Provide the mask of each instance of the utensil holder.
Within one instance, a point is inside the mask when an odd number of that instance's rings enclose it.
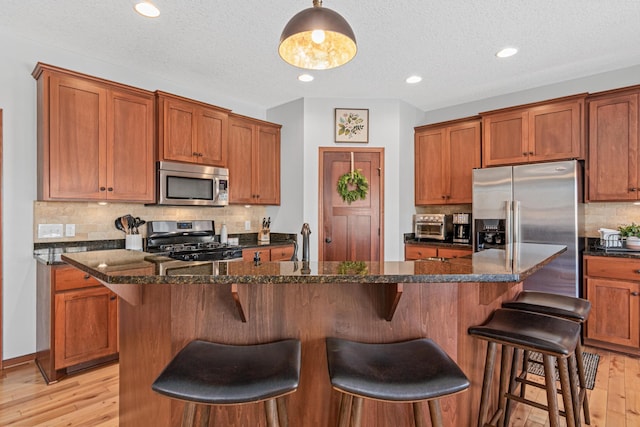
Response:
[[[142,251],[142,235],[138,234],[127,234],[125,237],[125,249],[130,250]]]
[[[258,233],[258,241],[261,243],[269,243],[270,241],[270,230],[268,229],[261,229]]]

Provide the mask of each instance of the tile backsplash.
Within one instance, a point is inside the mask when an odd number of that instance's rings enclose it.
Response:
[[[186,207],[146,206],[141,204],[121,203],[110,203],[106,205],[100,205],[95,202],[54,202],[34,201],[34,220],[33,229],[34,243],[58,241],[76,241],[99,240],[124,239],[124,233],[116,229],[114,223],[116,218],[128,214],[146,221],[155,220],[195,220],[214,219],[218,231],[224,221],[230,234],[239,233],[257,232],[265,215],[265,206],[229,206],[220,208],[202,207]],[[62,224],[64,229],[66,224],[75,224],[75,237],[46,238],[38,239],[38,224]],[[245,231],[245,221],[250,221],[251,229]],[[142,226],[139,232],[146,237],[146,227]]]

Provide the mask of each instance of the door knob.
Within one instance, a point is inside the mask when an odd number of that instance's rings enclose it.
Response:
[[[332,241],[332,239],[328,237],[326,239],[325,237],[325,242],[327,243],[331,243]]]

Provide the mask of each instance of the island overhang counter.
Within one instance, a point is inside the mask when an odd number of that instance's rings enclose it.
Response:
[[[467,335],[467,327],[484,322],[503,301],[513,298],[522,288],[522,282],[567,249],[562,245],[517,244],[502,250],[486,250],[465,258],[403,262],[183,262],[136,251],[114,250],[63,254],[62,260],[94,276],[119,296],[120,409],[119,420],[121,426],[178,426],[183,404],[154,393],[150,385],[173,356],[191,340],[200,339],[230,344],[251,344],[297,337],[302,343],[302,369],[299,390],[286,397],[291,426],[336,426],[339,403],[338,392],[332,391],[327,372],[325,338],[332,336],[367,342],[390,342],[425,337],[433,339],[456,361],[472,382],[468,391],[442,400],[443,417],[447,426],[471,426],[476,424],[486,344]],[[412,426],[411,405],[366,401],[362,425],[372,426]],[[238,426],[264,426],[262,403],[214,408],[212,413],[215,425]]]

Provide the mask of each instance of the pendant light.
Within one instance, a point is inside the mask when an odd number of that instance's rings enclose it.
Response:
[[[355,57],[357,49],[355,36],[351,27],[341,15],[332,10],[322,7],[322,0],[313,0],[313,7],[304,10],[292,17],[285,27],[280,38],[279,53],[282,59],[288,63],[299,68],[316,70],[331,69],[345,64]]]

